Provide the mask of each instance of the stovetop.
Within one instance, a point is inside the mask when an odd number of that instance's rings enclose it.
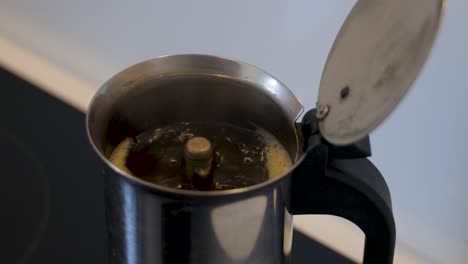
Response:
[[[106,263],[106,243],[104,213],[103,182],[98,163],[88,144],[85,129],[85,115],[20,78],[0,68],[0,82],[1,86],[0,107],[2,118],[0,129],[0,163],[1,167],[0,202],[1,215],[0,220],[0,263],[23,264],[43,263],[52,264],[81,264]],[[329,263],[334,264],[353,263],[348,259],[299,232],[295,231],[292,251],[293,263]]]

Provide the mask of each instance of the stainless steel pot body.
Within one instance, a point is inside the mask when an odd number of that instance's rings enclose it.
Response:
[[[260,263],[289,263],[292,241],[292,215],[288,213],[288,200],[290,196],[290,176],[262,188],[247,192],[241,192],[220,197],[204,196],[184,196],[163,192],[137,184],[110,171],[106,174],[107,221],[109,240],[109,254],[111,263]]]
[[[90,139],[105,165],[107,223],[110,245],[109,252],[111,263],[141,264],[150,263],[288,263],[292,237],[292,217],[287,208],[290,192],[290,178],[286,175],[259,185],[230,191],[203,192],[174,190],[146,183],[117,169],[108,162],[105,151],[127,136],[133,136],[136,132],[177,121],[224,121],[242,126],[254,123],[268,129],[281,140],[296,161],[300,158],[300,142],[294,124],[303,107],[286,87],[270,75],[250,65],[221,57],[198,55],[178,55],[158,58],[136,65],[116,75],[99,90],[89,109],[88,128]]]
[[[369,239],[366,243],[365,263],[391,263],[394,243],[394,225],[388,191],[380,175],[368,161],[361,162],[359,170],[367,166],[376,176],[366,183],[366,179],[347,172],[343,168],[333,169],[328,177],[326,144],[311,144],[313,136],[309,135],[304,139],[296,120],[302,111],[302,105],[286,86],[267,73],[251,65],[226,58],[204,55],[176,55],[157,58],[133,66],[115,75],[98,90],[90,106],[87,117],[87,128],[90,141],[104,166],[106,210],[109,246],[108,250],[110,263],[123,264],[188,263],[219,264],[242,263],[289,263],[292,243],[292,214],[319,213],[333,214],[348,218],[362,228]],[[285,147],[294,162],[294,166],[284,175],[253,186],[231,190],[206,192],[171,189],[146,182],[119,169],[109,162],[108,157],[112,148],[125,138],[134,136],[143,131],[180,121],[221,121],[240,126],[257,125],[271,132]]]

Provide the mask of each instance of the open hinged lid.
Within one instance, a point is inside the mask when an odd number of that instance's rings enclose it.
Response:
[[[379,125],[396,107],[416,79],[430,52],[438,30],[445,4],[445,0],[358,0],[343,25],[334,42],[322,75],[317,105],[317,117],[321,120],[319,124],[320,130],[324,137],[333,144],[342,145],[354,142],[365,136]]]

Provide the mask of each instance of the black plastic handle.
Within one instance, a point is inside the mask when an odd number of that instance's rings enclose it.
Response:
[[[309,137],[306,141],[308,145],[305,159],[292,174],[292,191],[291,214],[326,214],[339,216],[348,219],[362,229],[366,236],[363,261],[364,264],[380,264],[393,263],[396,231],[392,210],[390,194],[386,182],[380,173],[367,158],[337,159],[329,154],[336,153],[353,153],[352,157],[366,156],[370,155],[370,150],[362,152],[354,148],[354,152],[338,151],[335,147],[323,142],[319,133]],[[358,149],[367,140],[367,139],[356,145]],[[348,155],[336,155],[342,158]]]

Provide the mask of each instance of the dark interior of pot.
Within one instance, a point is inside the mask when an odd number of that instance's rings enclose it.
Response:
[[[102,153],[108,145],[115,146],[127,137],[134,137],[143,131],[177,122],[191,122],[204,121],[223,122],[242,127],[250,127],[254,124],[270,132],[282,143],[294,162],[298,155],[298,141],[294,124],[294,120],[290,120],[281,108],[268,92],[247,82],[222,76],[202,75],[177,75],[160,78],[155,78],[137,83],[138,87],[131,87],[116,98],[111,95],[102,94],[97,96],[90,111],[88,124],[92,139]],[[113,101],[110,105],[109,100]]]

